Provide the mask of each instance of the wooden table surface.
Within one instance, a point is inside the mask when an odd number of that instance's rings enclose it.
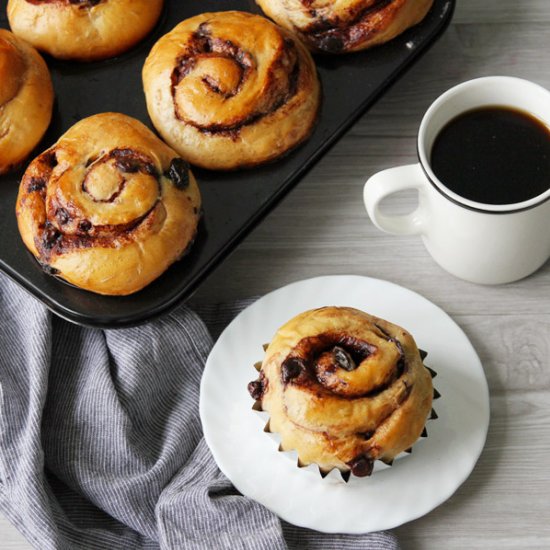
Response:
[[[376,230],[366,216],[362,202],[362,185],[371,174],[392,166],[415,162],[415,136],[423,113],[437,96],[460,81],[487,75],[512,75],[532,80],[550,89],[550,0],[459,0],[452,24],[440,41],[358,122],[198,291],[193,300],[207,301],[226,300],[263,294],[293,281],[326,274],[356,274],[385,279],[418,292],[447,311],[469,336],[482,361],[491,392],[491,422],[486,447],[472,475],[451,499],[426,516],[396,529],[404,549],[550,549],[550,262],[529,279],[503,286],[483,287],[458,280],[440,269],[431,259],[418,238],[389,236]],[[0,517],[0,549],[19,550],[31,548],[6,520]],[[416,197],[409,193],[392,200],[391,208],[400,212],[413,209]]]

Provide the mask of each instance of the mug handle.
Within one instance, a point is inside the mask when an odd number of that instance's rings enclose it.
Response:
[[[420,195],[425,189],[426,183],[426,177],[419,164],[414,164],[387,169],[376,174],[367,181],[364,187],[364,203],[369,216],[376,227],[385,232],[400,235],[416,235],[424,232],[426,221],[426,209],[421,205],[415,210],[407,215],[391,216],[380,213],[379,204],[384,198],[400,191],[411,189],[417,189]]]

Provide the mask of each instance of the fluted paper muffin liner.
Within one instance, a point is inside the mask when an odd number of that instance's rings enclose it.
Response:
[[[336,467],[328,471],[324,471],[320,466],[314,463],[305,465],[301,464],[299,458],[297,450],[293,449],[282,450],[281,435],[270,430],[270,419],[269,412],[262,410],[261,400],[255,400],[251,410],[257,415],[259,422],[259,429],[263,424],[263,430],[266,435],[272,439],[274,446],[281,455],[290,461],[297,467],[304,471],[308,472],[328,483],[343,483],[347,484],[352,477],[359,479],[364,479],[351,473],[351,471],[343,471]],[[389,469],[396,461],[404,459],[410,456],[415,448],[422,444],[424,440],[428,438],[428,432],[427,423],[438,418],[435,408],[432,406],[430,413],[426,419],[426,423],[420,436],[411,447],[395,456],[391,461],[375,460],[371,476],[378,472]],[[439,399],[441,395],[434,385],[433,390],[433,400]],[[437,375],[436,371],[424,364],[430,373],[433,380]],[[259,372],[261,369],[262,362],[260,361],[254,364],[254,368]],[[421,352],[424,359],[427,355],[427,352]]]

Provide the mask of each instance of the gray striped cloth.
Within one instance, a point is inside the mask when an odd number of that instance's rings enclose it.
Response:
[[[260,505],[240,495],[218,469],[203,440],[198,412],[199,384],[202,370],[213,339],[197,314],[184,306],[163,318],[137,328],[114,331],[92,330],[73,325],[50,314],[43,306],[0,273],[0,509],[37,549],[236,549],[394,549],[398,546],[392,534],[378,533],[365,536],[325,535],[286,524]],[[204,307],[201,311],[215,333],[238,311],[238,307]]]

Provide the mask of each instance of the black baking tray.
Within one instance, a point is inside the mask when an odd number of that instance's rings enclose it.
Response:
[[[387,44],[364,52],[342,56],[315,56],[323,91],[323,101],[319,120],[310,139],[283,159],[255,169],[224,173],[194,169],[203,197],[204,216],[200,224],[198,237],[189,255],[169,268],[161,277],[140,292],[124,297],[105,297],[81,290],[45,273],[24,246],[19,235],[14,211],[19,182],[23,171],[0,177],[0,268],[54,312],[69,321],[93,327],[114,328],[136,325],[166,312],[191,294],[205,278],[300,179],[357,118],[377,100],[439,37],[451,20],[456,0],[435,0],[433,7],[423,22]],[[134,117],[151,126],[147,113],[141,82],[141,69],[152,44],[182,20],[202,12],[228,10],[260,11],[251,0],[167,0],[162,18],[150,36],[133,50],[115,59],[87,64],[69,63],[46,57],[53,79],[56,95],[53,119],[46,136],[31,157],[54,143],[69,127],[82,118],[105,111],[118,111]],[[6,16],[6,0],[0,0],[0,27],[9,28]]]

